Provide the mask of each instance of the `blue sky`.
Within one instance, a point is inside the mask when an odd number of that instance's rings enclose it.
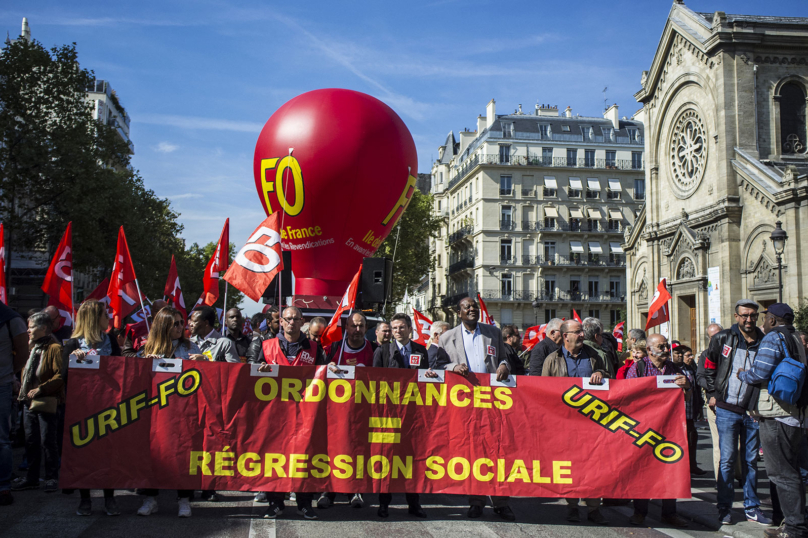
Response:
[[[631,116],[639,107],[632,96],[639,88],[640,75],[650,64],[672,3],[666,0],[610,1],[580,0],[576,2],[459,0],[258,2],[169,1],[110,2],[29,0],[8,2],[0,11],[2,26],[12,37],[19,34],[22,16],[28,17],[33,37],[48,47],[76,41],[82,66],[111,83],[132,118],[131,135],[136,151],[133,163],[156,194],[170,198],[184,225],[188,243],[216,241],[226,217],[231,217],[231,241],[241,246],[264,216],[252,178],[252,155],[260,128],[280,105],[302,92],[325,87],[341,87],[369,93],[391,105],[408,125],[417,146],[420,172],[427,172],[449,130],[473,129],[488,100],[495,97],[499,114],[512,111],[520,104],[531,110],[537,102],[572,107],[574,114],[598,115],[603,108],[605,86],[609,103],[618,103],[621,115]],[[808,17],[808,1],[694,0],[686,3],[694,11],[797,16]]]

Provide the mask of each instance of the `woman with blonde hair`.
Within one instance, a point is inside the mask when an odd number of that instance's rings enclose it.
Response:
[[[95,300],[87,300],[80,306],[76,316],[76,323],[71,338],[66,340],[63,347],[63,363],[68,364],[70,355],[74,355],[80,359],[84,359],[88,356],[122,356],[121,350],[116,338],[110,337],[107,333],[109,326],[109,318],[105,304]],[[92,512],[92,503],[89,489],[80,489],[81,500],[76,513],[81,516],[89,516]],[[105,509],[108,516],[116,516],[120,514],[114,495],[114,489],[104,489]]]
[[[148,338],[144,346],[139,350],[138,355],[153,359],[157,358],[193,360],[205,360],[197,345],[187,339],[184,332],[185,322],[182,315],[178,310],[171,307],[164,307],[154,318]],[[158,506],[155,498],[160,492],[156,489],[142,489],[137,492],[145,497],[142,506],[138,511],[138,515],[147,516],[157,512]],[[177,490],[179,508],[178,517],[191,517],[190,498],[193,492],[192,490]]]

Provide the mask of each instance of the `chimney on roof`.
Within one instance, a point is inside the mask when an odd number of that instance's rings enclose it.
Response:
[[[619,120],[618,107],[615,103],[608,108],[604,111],[603,115],[605,119],[610,120],[614,129],[619,129]]]
[[[477,117],[477,131],[478,133],[482,133],[482,131],[486,129],[487,123],[486,118],[481,115]]]
[[[570,106],[567,106],[564,112],[565,117],[572,117],[572,110]]]
[[[496,119],[496,112],[495,101],[493,98],[487,105],[486,109],[487,127],[490,128],[493,124]]]
[[[25,16],[22,20],[22,25],[21,38],[24,40],[29,41],[31,37],[31,33],[27,18]]]
[[[558,117],[558,107],[554,105],[544,104],[546,105],[537,105],[537,116],[545,116]]]

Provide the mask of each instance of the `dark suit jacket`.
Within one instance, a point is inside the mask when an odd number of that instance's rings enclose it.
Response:
[[[436,344],[433,344],[428,347],[429,362],[431,369],[444,369],[446,364],[447,364],[451,361],[445,350]]]
[[[394,340],[385,346],[378,347],[374,352],[373,367],[379,367],[402,368],[413,368],[430,369],[427,349],[420,344],[410,341],[411,350],[411,354],[420,354],[421,358],[419,366],[410,366],[399,351],[397,343]]]
[[[560,349],[560,345],[556,344],[550,338],[546,337],[542,341],[535,345],[531,351],[529,365],[529,375],[534,376],[541,376],[544,363],[547,357]]]

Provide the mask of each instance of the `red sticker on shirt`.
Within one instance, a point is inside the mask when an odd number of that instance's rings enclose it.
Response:
[[[419,354],[411,354],[409,360],[410,366],[420,366],[422,356]]]
[[[730,346],[726,345],[724,345],[722,351],[722,355],[723,357],[728,358],[732,350],[732,349]]]
[[[487,346],[487,351],[488,355],[495,357],[496,357],[496,348],[493,346]]]

